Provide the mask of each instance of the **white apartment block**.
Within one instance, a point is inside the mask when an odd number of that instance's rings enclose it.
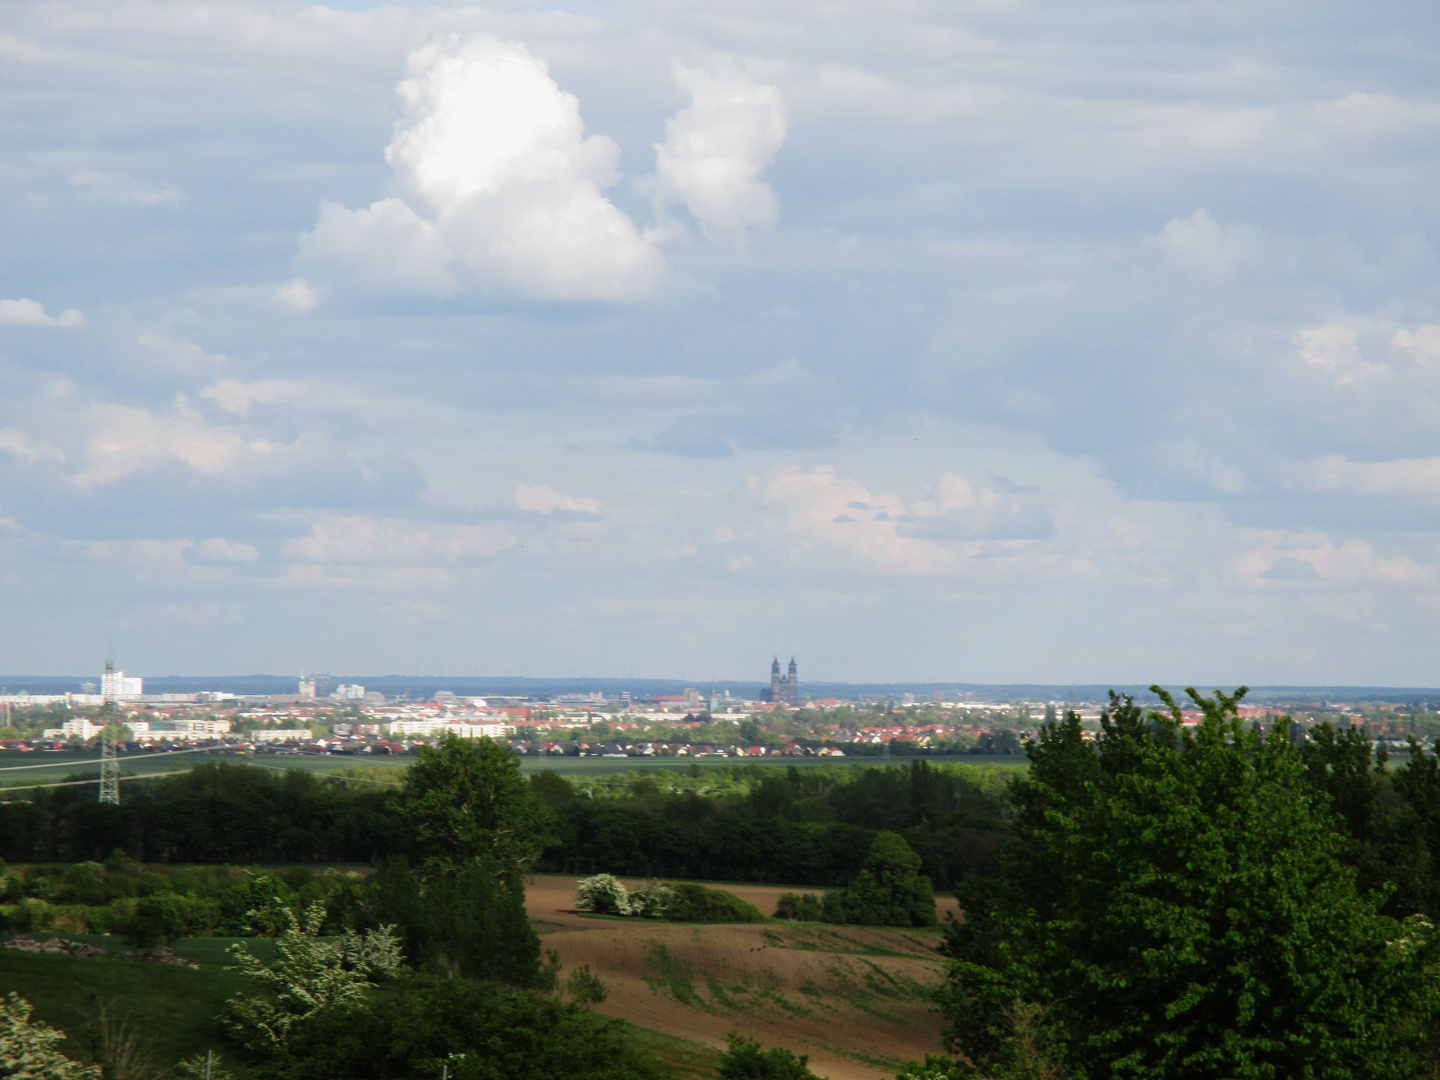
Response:
[[[313,737],[312,732],[307,728],[300,729],[257,729],[246,734],[256,742],[275,742],[310,741]]]
[[[470,739],[483,737],[498,738],[513,731],[513,727],[503,722],[490,720],[464,720],[458,721],[433,718],[424,720],[394,721],[385,726],[390,737],[430,737],[448,732]]]
[[[79,717],[65,722],[61,728],[43,730],[41,738],[46,739],[64,739],[77,738],[83,741],[87,741],[99,735],[103,731],[103,726],[92,724],[87,718]]]

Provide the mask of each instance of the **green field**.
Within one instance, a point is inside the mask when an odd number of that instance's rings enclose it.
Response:
[[[804,769],[825,766],[878,767],[909,764],[911,757],[743,758],[707,757],[696,758],[650,757],[612,758],[560,756],[522,756],[521,771],[528,773],[548,769],[570,776],[595,776],[622,772],[722,768],[743,764]],[[151,777],[190,770],[196,763],[218,761],[256,765],[277,770],[297,769],[326,775],[353,767],[401,771],[414,759],[404,757],[303,754],[243,754],[231,752],[202,752],[169,755],[132,753],[120,756],[122,776]],[[0,751],[0,788],[53,784],[73,775],[99,777],[99,753],[88,751],[30,752]],[[964,755],[925,758],[933,763],[960,763],[978,766],[995,765],[1020,769],[1029,765],[1025,757]]]

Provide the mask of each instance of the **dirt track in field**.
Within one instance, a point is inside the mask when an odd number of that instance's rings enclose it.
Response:
[[[933,933],[786,923],[699,926],[583,916],[574,911],[576,877],[540,874],[527,891],[527,907],[546,948],[558,951],[564,974],[584,963],[604,980],[610,995],[596,1010],[654,1030],[720,1047],[732,1029],[809,1056],[812,1070],[833,1080],[872,1080],[893,1075],[899,1063],[941,1050],[939,1017],[930,1008],[926,994],[944,973]],[[719,884],[769,914],[785,888]],[[939,916],[954,908],[953,900],[941,899]],[[630,890],[642,882],[625,880]]]

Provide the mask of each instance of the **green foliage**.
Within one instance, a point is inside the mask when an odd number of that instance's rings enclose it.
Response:
[[[357,1004],[325,1013],[296,1033],[283,1056],[266,1068],[267,1080],[409,1080],[440,1077],[442,1062],[455,1080],[659,1080],[651,1063],[635,1049],[622,1023],[600,1019],[584,1009],[532,994],[507,992],[495,986],[451,978],[430,986],[415,986],[397,1000],[374,1006]]]
[[[964,1062],[952,1057],[927,1053],[922,1061],[910,1061],[896,1074],[896,1080],[978,1080],[980,1075],[978,1070]]]
[[[447,867],[472,859],[487,859],[506,882],[519,879],[530,869],[550,840],[551,813],[520,774],[518,758],[511,750],[485,737],[474,741],[451,735],[447,735],[438,747],[421,747],[417,761],[407,772],[397,806],[411,830],[412,857],[424,863]]]
[[[608,990],[602,980],[586,964],[572,970],[566,981],[566,986],[572,1001],[584,1004],[597,1004],[603,1002],[608,996]]]
[[[185,899],[170,892],[143,897],[136,901],[132,914],[112,920],[109,931],[120,934],[127,943],[140,948],[149,948],[170,942],[186,934]]]
[[[530,775],[529,782],[532,791],[540,801],[552,809],[572,802],[576,796],[574,789],[570,783],[553,770],[541,770]]]
[[[674,888],[662,882],[648,882],[638,887],[628,898],[632,914],[645,918],[662,919],[670,918],[679,897]]]
[[[820,899],[812,893],[799,894],[792,892],[785,892],[780,895],[774,916],[781,919],[805,921],[820,921],[822,917],[822,907]]]
[[[276,959],[270,964],[260,961],[243,941],[230,950],[238,970],[250,977],[263,993],[232,999],[226,1021],[235,1038],[254,1055],[272,1055],[281,1050],[298,1027],[328,1009],[358,1001],[369,978],[397,975],[404,958],[388,926],[360,935],[350,931],[339,942],[320,939],[319,934],[324,918],[323,906],[316,903],[299,918],[288,908],[282,908],[286,926],[275,940]]]
[[[64,1034],[42,1023],[31,1020],[32,1005],[12,991],[0,1004],[0,1077],[12,1077],[16,1080],[101,1080],[101,1068],[76,1062],[57,1051],[56,1044],[65,1038]]]
[[[732,1031],[727,1037],[728,1048],[718,1056],[717,1067],[719,1080],[820,1080],[808,1069],[808,1055],[796,1055],[787,1049],[778,1046],[763,1051],[759,1042]]]
[[[668,886],[675,894],[675,898],[666,909],[664,917],[667,921],[699,923],[758,923],[764,921],[764,916],[756,907],[725,890],[710,888],[693,883],[669,882]]]
[[[849,888],[832,898],[827,895],[828,907],[823,911],[827,921],[861,925],[929,927],[935,923],[935,901],[929,878],[918,874],[922,862],[900,835],[890,832],[881,832],[874,839],[863,867]]]
[[[355,896],[351,920],[357,926],[393,925],[403,940],[405,952],[413,964],[444,974],[453,973],[480,979],[491,979],[518,986],[541,986],[545,977],[540,965],[540,941],[525,913],[523,883],[518,879],[503,879],[488,858],[415,870],[400,859],[385,860]]]
[[[633,894],[627,893],[622,883],[611,874],[598,874],[582,880],[577,887],[577,909],[599,913],[648,918],[674,922],[714,923],[748,923],[763,922],[764,918],[757,908],[727,891],[684,882],[651,882],[637,888]]]
[[[223,1067],[223,1062],[219,1055],[199,1053],[177,1063],[172,1071],[178,1080],[233,1080],[233,1074]]]
[[[1418,1076],[1418,1034],[1432,1025],[1435,937],[1425,924],[1402,927],[1377,911],[1381,898],[1358,890],[1331,797],[1307,781],[1305,761],[1282,723],[1266,738],[1240,724],[1236,696],[1193,697],[1204,716],[1196,731],[1182,729],[1178,707],[1159,689],[1171,713],[1149,713],[1112,697],[1099,740],[1086,742],[1075,713],[1041,731],[1028,777],[1015,779],[1012,795],[1020,814],[997,881],[970,883],[961,893],[968,921],[946,927],[951,971],[939,998],[951,1044],[982,1068],[1000,1074],[1020,1067],[1027,1043],[1017,1035],[1016,1018],[1029,1017],[1030,1045],[1047,1044],[1077,1080],[1299,1077],[1349,1078]]]

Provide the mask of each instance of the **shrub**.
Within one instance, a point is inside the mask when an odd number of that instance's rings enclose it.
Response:
[[[637,888],[629,897],[631,914],[641,917],[655,919],[666,919],[677,898],[675,890],[666,884],[659,882],[650,882]]]
[[[533,994],[508,992],[492,985],[451,978],[430,986],[420,985],[381,1008],[359,1003],[327,1011],[300,1029],[267,1075],[276,1080],[412,1080],[419,1077],[439,1079],[443,1068],[453,1080],[660,1080],[652,1065],[630,1042],[625,1024],[601,1019],[583,1008]]]
[[[821,900],[812,893],[799,894],[787,892],[780,895],[774,916],[781,919],[806,921],[821,921],[823,914]]]
[[[632,914],[630,899],[624,886],[612,874],[597,874],[578,882],[576,906],[578,910],[625,916]]]
[[[608,996],[608,991],[603,981],[591,971],[587,963],[572,971],[567,980],[566,985],[572,1000],[579,1003],[592,1003],[597,1004],[604,1001]]]
[[[101,1080],[101,1068],[83,1065],[68,1058],[55,1049],[55,1045],[65,1038],[64,1034],[42,1023],[29,1020],[32,1006],[12,991],[0,1004],[0,1076],[27,1080]]]
[[[758,1041],[732,1031],[727,1037],[728,1049],[721,1053],[717,1062],[718,1077],[722,1080],[820,1080],[808,1068],[808,1056],[795,1054],[781,1046],[762,1050]]]
[[[714,889],[691,883],[668,883],[675,894],[675,899],[667,909],[666,917],[668,921],[707,923],[756,923],[764,921],[764,916],[755,906],[724,890]]]

